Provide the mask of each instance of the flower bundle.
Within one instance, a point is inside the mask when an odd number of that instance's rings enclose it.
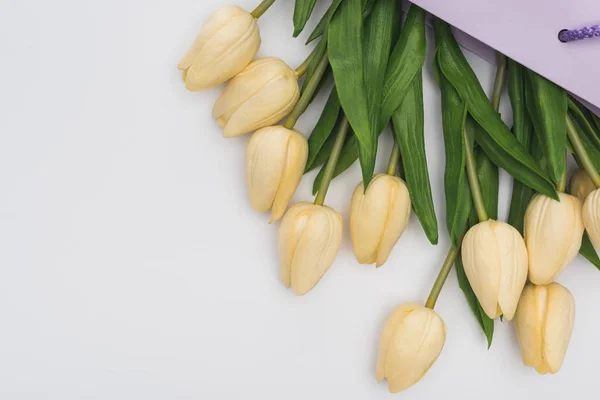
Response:
[[[314,288],[336,259],[342,240],[343,226],[341,214],[324,204],[331,181],[359,160],[362,178],[351,198],[350,229],[353,250],[359,263],[383,266],[402,235],[413,210],[431,244],[438,243],[438,224],[433,204],[424,140],[423,68],[427,52],[425,11],[412,4],[403,20],[398,0],[334,0],[308,40],[320,40],[304,63],[294,70],[276,57],[254,60],[261,42],[257,21],[276,0],[264,0],[251,14],[234,5],[218,9],[209,18],[180,65],[187,90],[195,91],[228,82],[212,113],[227,138],[252,133],[246,152],[245,170],[250,203],[257,212],[271,212],[271,222],[281,220],[279,231],[280,278],[285,286],[302,296]],[[434,78],[440,90],[446,163],[445,172],[446,221],[451,247],[425,305],[410,303],[399,306],[390,316],[381,339],[376,372],[377,380],[387,379],[390,392],[404,391],[422,378],[442,352],[448,328],[433,308],[453,265],[468,303],[491,345],[495,318],[513,319],[525,364],[544,374],[558,372],[565,356],[574,322],[575,304],[572,294],[555,280],[579,252],[600,269],[600,260],[594,248],[600,244],[600,120],[555,84],[499,54],[493,96],[489,99],[457,43],[447,22],[434,18],[436,52],[432,61]],[[334,84],[320,117],[308,139],[293,127],[332,74]],[[498,221],[498,187],[500,167],[515,178],[508,222]],[[321,166],[313,187],[314,201],[288,206],[304,174]],[[391,125],[394,141],[386,171],[375,172],[378,138]],[[294,37],[303,31],[318,0],[295,0]],[[507,85],[514,116],[514,125],[510,130],[498,112],[503,91]],[[567,153],[572,153],[581,169],[572,180],[567,195]]]

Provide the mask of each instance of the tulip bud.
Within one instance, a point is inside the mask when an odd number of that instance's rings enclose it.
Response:
[[[583,219],[584,225],[592,241],[597,248],[600,248],[600,189],[595,189],[587,198],[583,207]]]
[[[570,193],[578,198],[581,202],[583,204],[590,193],[597,189],[589,176],[585,170],[579,170],[573,177],[571,181]]]
[[[525,365],[536,369],[537,373],[544,374],[550,373],[554,374],[560,370],[568,347],[574,325],[575,309],[574,299],[569,290],[557,283],[553,283],[546,286],[536,286],[530,283],[524,289],[515,318],[515,327],[520,346],[522,358]]]
[[[213,116],[224,130],[223,135],[227,137],[238,136],[277,123],[293,110],[300,96],[300,92],[296,72],[282,61],[276,58],[264,58],[252,62],[238,75],[229,82],[221,96],[216,103],[213,110]]]
[[[261,212],[266,212],[272,208],[271,222],[279,220],[284,214],[288,204],[296,190],[303,175],[308,155],[308,143],[304,135],[294,130],[288,129],[282,126],[274,126],[260,129],[252,135],[247,147],[245,164],[246,168],[246,179],[250,202],[254,210]]]
[[[210,15],[189,51],[179,63],[178,68],[183,71],[183,78],[187,89],[191,91],[198,91],[218,85],[230,79],[242,71],[252,60],[258,51],[261,43],[261,38],[256,19],[249,13],[237,6],[225,6],[216,10]]]
[[[491,318],[496,318],[503,314],[507,320],[511,320],[515,313],[520,296],[527,279],[528,267],[528,256],[525,243],[519,232],[507,223],[489,220],[472,227],[464,237],[462,245],[462,255],[465,272],[472,287],[485,313]]]
[[[342,216],[334,210],[326,206],[321,206],[310,203],[297,203],[289,209],[282,221],[279,234],[280,275],[282,281],[286,287],[292,287],[293,292],[297,295],[304,295],[313,288],[327,271],[335,259],[340,247],[342,238]]]
[[[372,180],[365,193],[362,181],[356,188],[351,201],[350,226],[353,249],[358,262],[362,264],[371,264],[376,263],[378,268],[386,262],[392,249],[403,233],[407,226],[411,211],[411,202],[407,186],[400,178],[386,174],[378,174]]]
[[[405,304],[395,309],[386,323],[380,342],[379,353],[376,371],[376,377],[379,383],[386,377],[388,381],[388,388],[391,393],[397,393],[405,390],[420,381],[440,355],[446,339],[446,327],[440,316],[434,311],[417,304]]]
[[[584,229],[581,208],[581,203],[578,198],[564,193],[559,193],[559,202],[544,195],[535,195],[527,209],[524,222],[524,233],[529,259],[529,278],[535,285],[545,285],[553,282],[563,269],[576,258],[581,246]]]

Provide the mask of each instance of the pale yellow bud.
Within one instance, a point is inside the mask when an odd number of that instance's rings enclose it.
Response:
[[[256,19],[249,13],[237,6],[224,6],[214,11],[208,18],[192,46],[178,65],[179,70],[183,70],[183,78],[187,89],[191,91],[198,91],[218,85],[227,81],[242,71],[252,60],[258,51],[261,43],[261,39]]]
[[[559,371],[564,361],[574,325],[575,311],[575,302],[571,292],[556,282],[546,286],[536,286],[530,283],[524,289],[515,318],[515,327],[520,346],[522,358],[525,365],[534,368],[539,374],[555,373]]]
[[[527,209],[524,222],[524,233],[529,259],[529,278],[535,285],[545,285],[553,282],[566,266],[574,260],[578,253],[581,246],[584,229],[582,215],[582,205],[578,198],[564,193],[559,193],[560,202],[540,194],[534,196]]]
[[[585,170],[581,169],[574,175],[571,181],[570,192],[572,195],[577,197],[583,205],[589,194],[595,190],[596,188],[593,182]]]
[[[288,129],[282,126],[273,126],[260,129],[253,134],[248,144],[245,161],[247,185],[250,203],[255,211],[266,212],[272,209],[271,222],[279,220],[284,214],[288,204],[294,194],[303,175],[308,155],[308,143],[304,135],[294,130]]]
[[[590,238],[596,247],[600,249],[600,189],[595,189],[587,198],[583,207],[583,217],[584,225]]]
[[[376,377],[379,383],[386,377],[388,382],[388,388],[391,393],[397,393],[407,389],[420,381],[440,355],[446,339],[446,327],[440,316],[434,311],[417,304],[404,304],[395,309],[386,323],[380,342],[379,353],[376,371]]]
[[[300,92],[296,72],[282,61],[276,58],[264,58],[252,62],[238,75],[229,82],[221,96],[216,103],[213,110],[213,116],[224,130],[223,135],[229,137],[241,135],[277,123],[293,110],[300,96]]]
[[[353,249],[358,262],[362,264],[371,264],[376,263],[377,267],[383,265],[387,260],[392,249],[402,235],[408,224],[411,211],[411,202],[407,186],[400,178],[385,174],[378,174],[373,178],[365,192],[362,182],[358,185],[353,194],[351,202],[350,227]]]
[[[489,220],[472,227],[465,236],[462,245],[462,256],[465,272],[472,287],[485,313],[491,318],[496,318],[503,314],[507,320],[511,320],[515,313],[520,296],[527,279],[528,267],[528,256],[525,243],[519,232],[507,223]]]
[[[291,287],[295,295],[303,295],[310,291],[319,281],[335,260],[341,244],[342,236],[342,216],[334,210],[326,206],[321,206],[310,203],[297,203],[288,210],[282,221],[279,234],[280,277],[286,287]]]

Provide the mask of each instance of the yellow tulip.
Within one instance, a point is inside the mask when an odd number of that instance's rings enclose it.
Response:
[[[533,367],[540,374],[555,373],[559,371],[564,361],[574,325],[575,309],[575,304],[573,296],[569,291],[558,283],[553,283],[546,286],[536,286],[532,284],[528,284],[523,292],[515,318],[515,326],[520,346],[523,361],[526,366]]]
[[[303,295],[310,291],[319,281],[335,260],[341,244],[342,236],[342,216],[334,210],[326,206],[321,206],[310,203],[297,203],[288,210],[282,221],[279,234],[280,277],[286,287],[291,287],[295,295]]]
[[[595,246],[600,248],[600,189],[595,189],[587,198],[583,207],[583,219],[586,230]]]
[[[351,200],[350,225],[353,249],[358,262],[362,264],[371,264],[376,263],[377,268],[387,261],[391,251],[407,227],[411,211],[411,202],[407,186],[400,178],[385,174],[374,176],[365,193],[362,181],[356,188]]]
[[[584,229],[582,214],[582,205],[578,198],[564,193],[559,193],[560,202],[543,195],[536,195],[530,203],[525,214],[524,227],[524,233],[529,259],[529,278],[535,285],[545,285],[553,282],[566,266],[574,260],[578,253],[581,246]]]
[[[224,6],[214,11],[208,18],[192,46],[177,66],[183,72],[183,78],[187,89],[191,91],[198,91],[218,85],[227,81],[242,71],[252,60],[258,51],[261,43],[261,38],[256,19],[249,13],[237,6]]]
[[[571,181],[570,192],[572,195],[577,197],[581,202],[583,204],[587,198],[590,193],[597,189],[589,176],[586,171],[581,169],[574,175]]]
[[[288,129],[282,126],[273,126],[260,129],[252,135],[247,147],[245,163],[246,169],[246,179],[250,202],[254,210],[261,212],[266,212],[272,209],[271,222],[279,220],[284,214],[288,204],[294,194],[303,175],[308,155],[308,143],[304,135],[294,130]]]
[[[491,318],[496,318],[503,314],[507,320],[511,320],[515,313],[520,296],[527,279],[528,269],[528,256],[525,243],[519,232],[507,223],[489,220],[472,227],[465,236],[462,245],[462,255],[465,272],[472,287],[485,313]]]
[[[224,130],[222,134],[226,137],[232,137],[242,135],[264,127],[276,124],[292,111],[299,99],[300,91],[296,72],[282,61],[276,58],[264,58],[252,62],[239,74],[230,81],[217,101],[213,109],[213,116]]]
[[[376,377],[379,383],[387,377],[388,388],[391,393],[397,393],[407,389],[421,380],[438,358],[443,348],[446,337],[446,327],[440,316],[434,311],[417,304],[403,304],[394,310],[386,324],[380,342],[379,353],[376,371]]]

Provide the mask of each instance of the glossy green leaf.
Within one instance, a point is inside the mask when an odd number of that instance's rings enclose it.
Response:
[[[557,194],[553,183],[536,163],[534,159],[512,134],[490,103],[477,77],[471,68],[454,38],[449,27],[445,22],[435,19],[436,37],[440,38],[438,45],[438,59],[440,70],[444,76],[456,89],[460,96],[464,100],[470,115],[483,128],[482,133],[477,135],[476,140],[495,164],[504,169],[514,177],[532,188],[553,198],[557,198]]]
[[[318,164],[316,166],[317,157],[322,150],[328,139],[333,131],[339,116],[341,107],[336,89],[333,86],[331,93],[320,117],[308,140],[309,148],[308,158],[305,171],[307,172],[315,168]]]
[[[417,6],[411,5],[397,43],[396,44],[390,57],[386,73],[384,89],[381,106],[381,114],[378,131],[383,130],[388,123],[394,112],[400,105],[409,89],[414,78],[421,73],[426,57],[425,11]]]
[[[573,124],[577,131],[581,140],[586,148],[589,157],[592,162],[596,168],[596,169],[600,171],[600,150],[596,149],[596,148],[588,137],[583,133],[583,129],[576,120],[573,120]]]
[[[341,4],[330,22],[328,30],[328,52],[341,104],[357,139],[359,156],[365,188],[372,178],[374,172],[377,141],[370,123],[369,110],[365,86],[363,34],[362,0],[346,0]]]
[[[596,268],[600,270],[600,258],[597,253],[592,242],[591,241],[586,231],[583,237],[582,244],[580,250],[580,254],[593,264]]]
[[[327,52],[327,40],[321,40],[311,53],[311,59],[308,66],[307,72],[305,76],[304,82],[308,82],[312,79],[322,58]],[[322,81],[326,80],[327,73],[323,75]],[[306,87],[304,84],[300,92],[303,93]]]
[[[334,0],[327,11],[320,20],[310,35],[306,43],[307,44],[311,43],[311,42],[320,37],[324,34],[331,19],[337,10],[338,7],[343,0]]]
[[[597,130],[593,122],[592,117],[588,110],[576,103],[573,99],[569,98],[568,102],[569,106],[569,114],[571,118],[575,121],[582,130],[582,131],[587,137],[597,150],[600,150],[600,130]]]
[[[294,30],[293,37],[297,37],[303,30],[312,13],[317,2],[317,0],[295,0],[295,5],[293,19],[294,26]]]
[[[596,128],[600,135],[600,117],[593,113],[589,113],[591,114],[592,121],[594,124]]]
[[[525,95],[527,108],[536,132],[539,136],[548,162],[548,172],[554,183],[558,183],[566,170],[566,161],[565,150],[567,137],[566,130],[567,94],[565,90],[536,73],[527,69],[525,79]]]
[[[494,330],[494,321],[490,318],[487,315],[483,310],[467,278],[462,261],[461,253],[459,255],[455,263],[456,270],[459,286],[463,292],[472,311],[486,337],[488,344],[488,349],[490,348],[492,343]]]
[[[402,163],[405,177],[414,210],[423,228],[426,235],[432,244],[438,244],[438,226],[433,201],[430,181],[426,157],[424,135],[424,115],[422,75],[417,75],[413,81],[406,96],[400,106],[394,113],[392,117],[395,135],[402,157]]]

